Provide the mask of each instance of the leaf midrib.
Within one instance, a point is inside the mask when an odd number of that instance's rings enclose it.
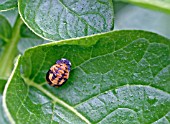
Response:
[[[87,22],[87,21],[82,18],[80,18],[80,16],[74,11],[68,8],[68,6],[67,6],[60,0],[59,0],[60,4],[66,9],[76,16],[81,20],[83,20],[81,21],[85,23],[85,24],[89,25],[90,28],[98,32],[100,32],[98,30],[89,24]]]
[[[76,12],[70,9],[69,8],[68,6],[65,5],[61,0],[59,0],[59,2],[61,4],[61,6],[63,6],[63,8],[64,8],[77,17],[76,17],[79,18],[84,24],[88,25],[93,30],[97,31],[97,32],[101,32],[94,27],[92,26],[89,23],[88,24],[87,21],[80,17]],[[26,20],[25,22],[27,22]],[[25,19],[25,16],[24,19]],[[21,15],[21,14],[20,14]],[[22,16],[21,17],[22,17]]]
[[[28,86],[32,86],[36,88],[42,92],[46,95],[54,101],[52,102],[54,102],[58,103],[66,108],[72,112],[76,115],[82,120],[88,124],[92,124],[89,120],[75,109],[75,108],[81,104],[86,102],[102,94],[104,94],[111,91],[115,89],[115,88],[113,88],[110,89],[100,93],[100,94],[94,96],[89,99],[82,102],[78,104],[77,104],[74,106],[73,107],[66,103],[65,102],[54,95],[47,90],[42,87],[42,85],[40,85],[31,80],[27,78],[24,78],[23,76],[24,81]],[[160,92],[164,92],[165,94],[169,95],[169,93],[157,88],[153,86],[146,85],[130,84],[132,85],[126,84],[124,85],[120,85],[122,86],[116,87],[116,88],[120,88],[126,86],[137,86],[146,87],[150,87],[160,91]],[[98,124],[101,121],[110,114],[109,112],[109,114],[97,122]],[[111,114],[113,112],[112,110]]]
[[[65,102],[54,95],[47,90],[42,87],[41,85],[37,84],[33,81],[27,78],[23,77],[21,78],[23,78],[25,83],[29,86],[32,86],[36,88],[45,94],[55,102],[56,102],[63,106],[71,111],[82,120],[88,124],[91,124],[91,122],[84,116],[80,113],[74,108],[66,103]]]

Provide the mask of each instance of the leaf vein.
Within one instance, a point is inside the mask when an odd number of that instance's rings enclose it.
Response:
[[[87,22],[87,21],[82,18],[80,18],[80,17],[76,12],[72,10],[67,6],[60,0],[59,0],[60,4],[67,10],[69,11],[76,16],[83,22],[87,25],[90,25],[88,26],[93,30],[98,31],[96,32],[101,32],[99,31],[95,28],[89,24]]]
[[[54,100],[54,102],[56,102],[63,106],[71,111],[76,115],[82,120],[88,124],[91,124],[89,120],[86,118],[73,107],[69,105],[57,97],[52,94],[41,86],[37,84],[31,80],[27,78],[23,78],[25,77],[22,78],[26,81],[25,82],[28,86],[32,86],[36,88],[45,94],[50,98]]]

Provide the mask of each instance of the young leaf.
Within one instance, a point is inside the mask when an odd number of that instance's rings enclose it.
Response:
[[[29,28],[35,33],[39,36],[49,40],[55,40],[66,39],[84,36],[102,32],[110,31],[113,27],[113,5],[112,0],[100,1],[102,0],[83,0],[79,1],[75,0],[70,1],[64,0],[58,0],[42,1],[38,0],[36,1],[32,0],[28,1],[23,0],[19,0],[19,12],[22,18]]]
[[[17,7],[17,0],[1,0],[0,3],[0,11],[9,10],[13,8]]]
[[[120,1],[124,2],[133,3],[133,4],[148,8],[155,10],[161,11],[167,13],[169,13],[170,15],[170,1],[168,0],[114,0],[116,1]]]
[[[38,123],[72,123],[76,124],[91,123],[105,124],[116,123],[129,123],[133,124],[143,123],[166,122],[170,121],[170,49],[170,40],[156,34],[142,31],[115,31],[111,32],[87,37],[68,40],[59,43],[54,42],[28,49],[20,59],[16,63],[16,65],[6,87],[4,94],[4,103],[5,109],[11,121],[18,123],[24,123],[26,122],[31,124]],[[45,80],[46,74],[49,69],[55,62],[57,59],[66,58],[70,60],[72,64],[72,68],[70,73],[70,77],[66,83],[61,87],[55,88],[48,85]]]

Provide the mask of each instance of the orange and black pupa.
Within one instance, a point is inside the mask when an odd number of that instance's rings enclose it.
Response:
[[[68,80],[70,71],[71,69],[71,62],[68,60],[64,58],[60,59],[62,60],[58,60],[55,62],[57,63],[52,66],[51,67],[47,73],[46,75],[46,79],[49,85],[55,87],[59,87],[61,86]]]

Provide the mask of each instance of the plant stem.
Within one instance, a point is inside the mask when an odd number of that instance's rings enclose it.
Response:
[[[20,38],[20,27],[22,24],[23,23],[19,16],[19,14],[14,25],[12,32],[12,36],[10,40],[5,46],[5,48],[2,55],[0,62],[0,77],[4,77],[2,78],[6,77],[5,78],[9,76],[11,71],[13,67],[14,59],[18,53],[17,46],[18,42]]]

